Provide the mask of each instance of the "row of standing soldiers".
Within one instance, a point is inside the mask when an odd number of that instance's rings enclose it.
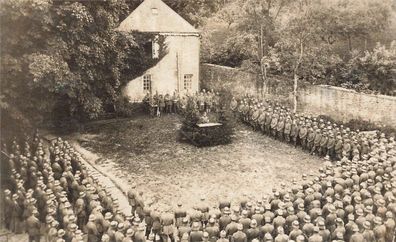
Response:
[[[260,101],[254,98],[245,98],[239,101],[233,98],[231,102],[231,109],[242,121],[265,134],[280,140],[302,148],[312,154],[316,154],[331,160],[339,160],[345,157],[349,159],[358,159],[368,155],[373,141],[365,134],[358,131],[352,131],[348,128],[320,118],[312,117],[308,115],[299,115],[280,105],[266,101]],[[381,134],[380,138],[385,138],[385,134]],[[390,137],[390,142],[394,142],[394,138]]]
[[[175,91],[173,95],[167,94],[163,95],[157,93],[153,95],[147,93],[143,100],[147,111],[152,116],[159,116],[165,113],[171,114],[170,113],[180,114],[187,110],[193,109],[201,112],[205,112],[209,113],[218,111],[220,108],[220,98],[219,93],[215,93],[214,91],[206,91],[204,88],[201,92],[197,92],[191,95],[191,94],[182,95]]]
[[[126,242],[165,241],[202,242],[257,242],[262,241],[275,242],[316,242],[327,241],[342,242],[346,241],[359,242],[393,242],[395,234],[396,196],[396,145],[386,138],[374,137],[373,145],[366,158],[352,161],[345,157],[334,165],[329,165],[320,170],[320,174],[311,180],[304,175],[300,183],[294,182],[288,186],[281,184],[281,189],[274,189],[270,195],[256,201],[249,201],[246,197],[241,199],[239,203],[233,204],[224,198],[215,206],[211,206],[202,198],[201,203],[188,213],[180,203],[173,213],[163,213],[144,205],[142,192],[137,192],[137,187],[132,187],[127,194],[132,208],[132,215],[126,215],[121,212],[118,202],[108,190],[104,189],[94,174],[89,174],[79,155],[67,142],[57,139],[52,143],[48,158],[40,141],[36,138],[31,147],[27,141],[22,150],[14,141],[7,164],[11,174],[10,183],[4,193],[5,212],[8,219],[6,227],[18,233],[26,231],[29,235],[29,241],[40,241],[61,242],[90,242],[105,241]],[[387,144],[385,149],[380,148]]]
[[[111,190],[105,188],[99,181],[97,174],[91,170],[89,171],[82,161],[81,155],[73,149],[69,143],[58,138],[51,142],[49,149],[45,148],[37,132],[32,139],[26,135],[21,146],[15,139],[10,146],[2,146],[2,168],[8,176],[3,187],[2,199],[4,203],[5,227],[16,234],[27,233],[29,241],[62,242],[93,242],[106,241],[129,242],[146,242],[145,227],[137,214],[124,214],[121,210],[118,199],[114,197]],[[142,214],[144,204],[141,191],[136,197],[137,210]]]

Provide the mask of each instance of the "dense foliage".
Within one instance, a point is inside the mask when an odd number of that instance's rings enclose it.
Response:
[[[3,76],[1,100],[3,109],[10,112],[17,110],[31,118],[58,120],[70,117],[78,119],[90,119],[95,118],[104,111],[112,108],[123,84],[146,69],[154,62],[147,57],[142,46],[143,39],[136,35],[120,33],[115,30],[120,21],[128,12],[128,5],[123,1],[73,1],[17,0],[15,1],[2,1],[1,5],[2,27],[2,57],[1,66]]]
[[[267,66],[266,73],[269,77],[264,82],[274,79],[278,76],[290,77],[288,85],[292,85],[293,78],[309,83],[317,84],[321,83],[351,87],[361,90],[372,90],[386,94],[395,94],[396,84],[393,76],[396,68],[394,45],[390,42],[396,38],[396,29],[394,24],[396,17],[395,7],[391,1],[376,0],[372,1],[360,0],[356,1],[346,0],[326,1],[322,0],[308,1],[260,0],[250,0],[246,1],[234,0],[221,9],[214,18],[212,22],[208,21],[203,38],[203,60],[211,63],[243,68],[264,75],[263,64]]]

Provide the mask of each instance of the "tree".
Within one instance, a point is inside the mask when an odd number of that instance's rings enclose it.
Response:
[[[1,68],[3,72],[2,93],[2,107],[7,107],[6,112],[13,108],[36,121],[51,120],[55,119],[60,120],[71,117],[80,120],[97,118],[100,113],[112,110],[115,102],[125,84],[151,66],[158,60],[152,60],[146,53],[143,44],[151,36],[143,36],[137,33],[126,34],[120,33],[115,30],[121,20],[131,11],[125,1],[78,1],[12,0],[1,2],[2,38],[1,46],[2,52]]]

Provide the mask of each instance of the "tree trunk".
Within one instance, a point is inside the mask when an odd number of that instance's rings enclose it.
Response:
[[[298,76],[296,70],[294,73],[294,86],[293,99],[294,99],[293,101],[294,105],[293,110],[295,114],[297,111],[297,107],[298,103],[296,102],[298,102],[297,98],[298,94],[297,96],[298,86]]]
[[[298,102],[297,98],[298,94],[298,77],[299,79],[297,72],[298,74],[298,70],[301,64],[304,52],[304,49],[303,40],[300,40],[300,50],[299,57],[297,61],[293,72],[294,76],[294,86],[293,91],[294,101],[294,105],[293,110],[295,114],[297,112]]]

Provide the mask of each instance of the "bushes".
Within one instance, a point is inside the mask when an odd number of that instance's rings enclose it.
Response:
[[[200,128],[196,125],[199,119],[197,111],[193,110],[190,110],[185,113],[183,123],[181,128],[179,132],[179,140],[188,142],[198,147],[205,147],[221,145],[228,144],[232,142],[232,136],[234,132],[232,120],[228,114],[223,113],[211,115],[212,117],[219,115],[218,120],[219,123],[222,123],[222,126],[218,126],[209,128]]]
[[[116,102],[115,105],[115,113],[117,117],[132,117],[139,113],[143,112],[144,106],[142,103],[131,103],[127,97],[119,97]]]

